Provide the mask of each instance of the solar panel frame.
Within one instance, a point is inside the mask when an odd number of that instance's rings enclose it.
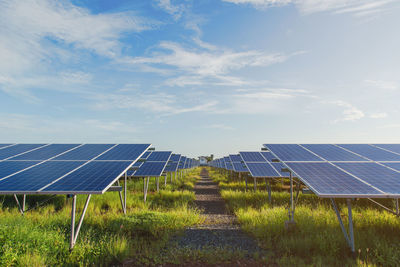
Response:
[[[260,152],[256,151],[240,151],[239,154],[244,162],[267,162],[267,160],[262,156]]]
[[[5,148],[0,150],[0,160],[7,160],[20,155],[36,150],[49,145],[50,144],[16,144],[16,145],[8,147]]]
[[[279,159],[282,161],[289,162],[319,162],[324,161],[323,159],[315,154],[304,148],[298,144],[264,144],[263,146],[265,147],[271,152]]]
[[[40,148],[23,154],[15,156],[11,159],[16,160],[33,160],[42,161],[52,159],[56,157],[64,154],[80,147],[84,145],[81,144],[50,144],[48,145]]]
[[[400,161],[400,155],[380,148],[378,147],[367,144],[337,144],[337,146],[354,153],[372,161],[378,162],[383,161]]]

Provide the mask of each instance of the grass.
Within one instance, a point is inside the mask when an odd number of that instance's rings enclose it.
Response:
[[[300,194],[295,214],[296,226],[295,231],[285,231],[284,224],[288,217],[289,194],[280,181],[273,185],[272,203],[268,203],[268,196],[266,191],[261,190],[254,192],[250,190],[246,193],[244,182],[228,180],[226,176],[214,171],[210,171],[211,176],[220,184],[222,197],[226,200],[228,208],[237,215],[239,222],[244,230],[256,238],[260,245],[267,251],[266,264],[285,266],[397,266],[400,266],[400,249],[398,245],[400,238],[400,221],[398,217],[380,209],[366,200],[359,200],[353,201],[353,211],[354,233],[356,249],[356,255],[351,254],[340,228],[337,218],[329,200],[319,198],[314,195],[306,195]],[[347,207],[343,201],[337,201],[346,226],[348,218]],[[388,206],[393,206],[393,200],[378,200]],[[252,189],[252,184],[249,184],[249,189]]]
[[[74,266],[103,265],[118,264],[128,259],[138,265],[149,265],[157,263],[160,253],[170,237],[188,226],[197,224],[202,222],[202,218],[192,204],[194,200],[193,185],[199,174],[200,169],[195,169],[181,179],[176,179],[173,185],[169,184],[164,189],[163,178],[160,184],[161,192],[149,192],[147,203],[143,203],[143,180],[129,180],[127,185],[129,191],[127,199],[127,215],[123,215],[118,193],[114,192],[92,196],[75,248],[70,252],[69,248],[71,200],[63,196],[54,197],[43,206],[34,209],[21,216],[16,207],[13,198],[9,196],[0,197],[0,266],[51,266],[55,265]],[[27,196],[27,202],[28,208],[35,207],[36,203],[50,197],[47,196]],[[86,199],[85,196],[78,196],[77,209],[77,217],[80,213]],[[155,190],[155,178],[148,188]]]

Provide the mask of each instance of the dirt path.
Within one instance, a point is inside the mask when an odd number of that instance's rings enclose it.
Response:
[[[179,246],[194,249],[215,248],[226,249],[235,251],[239,251],[245,255],[245,257],[249,257],[255,253],[261,251],[256,242],[242,231],[237,223],[235,216],[229,213],[221,196],[219,191],[218,184],[212,181],[206,169],[202,169],[201,174],[201,180],[196,184],[194,189],[196,197],[195,203],[202,211],[206,218],[204,224],[186,229],[183,235],[177,240]]]

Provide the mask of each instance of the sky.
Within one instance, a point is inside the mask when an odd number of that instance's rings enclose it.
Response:
[[[73,0],[58,1],[48,0],[0,0],[0,143],[152,143],[157,150],[169,150],[193,157],[212,154],[218,156],[249,150],[259,150],[264,143],[400,143],[400,1],[394,0],[146,0],[139,1]]]

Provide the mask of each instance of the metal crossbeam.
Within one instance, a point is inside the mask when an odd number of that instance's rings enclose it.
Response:
[[[347,199],[348,211],[348,215],[349,219],[348,223],[349,231],[347,234],[347,230],[346,230],[338,208],[333,198],[331,198],[331,202],[337,216],[341,228],[345,238],[353,253],[355,252],[354,237],[353,226],[352,213],[351,200],[349,199]]]
[[[82,225],[85,214],[86,214],[87,208],[91,198],[91,194],[89,194],[87,198],[77,227],[75,227],[76,207],[76,200],[77,196],[75,195],[73,195],[72,205],[71,214],[71,229],[70,246],[70,250],[72,250],[76,243],[78,235]]]

